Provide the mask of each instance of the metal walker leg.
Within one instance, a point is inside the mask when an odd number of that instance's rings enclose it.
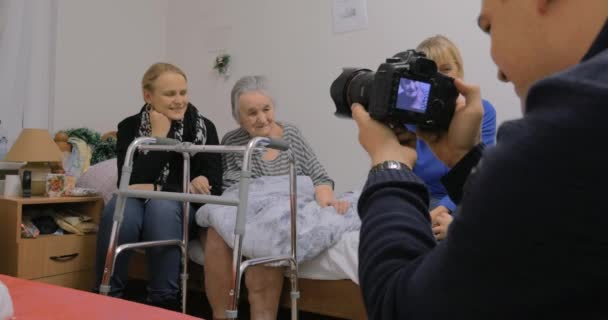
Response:
[[[294,154],[289,150],[289,146],[282,141],[273,140],[266,138],[258,137],[251,140],[248,144],[244,155],[239,190],[239,200],[240,204],[237,209],[237,215],[234,234],[234,238],[232,272],[232,287],[229,293],[229,309],[226,310],[226,316],[230,319],[237,319],[238,315],[238,302],[241,289],[242,277],[248,268],[252,266],[285,261],[289,263],[290,271],[291,297],[291,316],[292,320],[298,320],[297,300],[299,296],[297,280],[298,271],[297,256],[297,231],[296,227],[297,205],[297,180]],[[245,235],[246,214],[249,186],[251,178],[250,163],[253,150],[259,145],[266,145],[267,148],[272,148],[288,152],[289,156],[290,205],[291,229],[291,255],[267,257],[252,259],[242,262],[242,242]]]
[[[126,160],[123,169],[115,210],[108,251],[106,255],[106,261],[100,289],[100,293],[104,295],[108,295],[111,288],[109,284],[114,271],[115,263],[118,255],[124,251],[137,248],[144,248],[162,246],[175,246],[179,247],[181,256],[181,309],[184,314],[186,310],[187,290],[187,281],[188,277],[187,268],[187,253],[190,207],[190,203],[187,199],[183,201],[183,210],[182,239],[151,241],[133,243],[129,243],[118,246],[118,235],[124,215],[125,204],[128,197],[138,197],[136,196],[130,196],[128,190],[129,182],[132,171],[132,162],[134,153],[137,148],[146,144],[155,143],[169,143],[169,145],[176,145],[178,141],[167,139],[161,140],[154,138],[138,138],[130,146],[127,152]],[[189,193],[190,169],[190,154],[187,152],[182,152],[183,156],[183,191]],[[148,199],[159,198],[157,192],[150,192],[147,197]]]

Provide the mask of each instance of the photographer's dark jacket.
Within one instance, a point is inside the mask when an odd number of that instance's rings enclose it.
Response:
[[[472,172],[462,194],[462,186],[481,155],[480,149],[475,149],[450,171],[443,181],[453,200],[461,200],[460,213],[451,224],[447,239],[438,244],[434,240],[427,206],[428,196],[424,185],[409,171],[383,171],[370,175],[359,202],[359,213],[362,219],[359,274],[367,310],[371,319],[549,319],[556,318],[585,319],[608,319],[608,310],[604,306],[608,284],[608,202],[603,200],[606,192],[608,153],[604,150],[608,139],[608,23],[580,65],[537,82],[529,91],[524,117],[500,129],[498,145],[485,151],[483,159]]]
[[[181,154],[174,152],[149,152],[145,153],[135,152],[130,184],[151,184],[157,181],[160,173],[166,163],[170,163],[170,171],[165,183],[161,186],[163,191],[183,192],[183,158]],[[205,176],[212,187],[211,194],[220,195],[222,190],[222,168],[220,155],[211,153],[198,153],[191,158],[191,167],[190,174],[191,180],[199,176]],[[130,144],[138,135],[141,122],[141,112],[123,120],[118,124],[117,147],[118,185],[120,184],[121,175],[127,149]],[[183,119],[183,136],[182,141],[189,142],[195,141],[196,108],[190,103]],[[208,119],[203,117],[206,133],[206,145],[220,145],[215,125]],[[173,124],[168,134],[169,138],[175,138],[175,127]]]

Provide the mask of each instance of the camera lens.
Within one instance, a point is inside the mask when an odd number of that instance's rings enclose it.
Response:
[[[344,68],[343,72],[338,77],[332,84],[330,88],[330,94],[336,107],[335,115],[338,117],[352,118],[351,105],[354,103],[361,103],[366,109],[369,102],[369,96],[371,93],[371,88],[374,78],[375,73],[368,69]]]

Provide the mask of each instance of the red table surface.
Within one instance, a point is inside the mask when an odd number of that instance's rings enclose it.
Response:
[[[199,319],[195,317],[163,309],[116,298],[107,297],[97,294],[33,281],[16,278],[0,274],[0,279],[8,288],[14,306],[15,320],[30,319],[85,319],[89,320],[98,319]]]

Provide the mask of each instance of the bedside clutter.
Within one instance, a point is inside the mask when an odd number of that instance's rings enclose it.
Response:
[[[97,232],[98,225],[93,222],[93,217],[82,213],[79,210],[69,206],[61,205],[40,207],[34,206],[25,207],[22,212],[21,233],[21,238],[35,238],[39,235],[56,235],[73,234],[82,235]]]
[[[32,192],[31,177],[31,171],[20,169],[27,163],[23,162],[14,162],[0,161],[0,195],[7,197],[30,197]],[[99,194],[96,189],[88,188],[76,187],[76,178],[69,175],[58,173],[48,173],[42,184],[37,186],[38,188],[42,186],[44,187],[43,191],[34,190],[34,194],[51,197],[72,196],[80,197],[85,196],[95,196]],[[22,192],[29,189],[29,196],[27,192]]]
[[[0,194],[5,194],[5,184],[6,176],[10,175],[17,176],[17,180],[13,180],[16,178],[9,178],[13,181],[10,182],[11,191],[9,193],[10,196],[14,193],[11,189],[18,188],[18,193],[20,193],[15,195],[20,195],[21,191],[21,184],[20,179],[18,175],[19,173],[19,169],[27,163],[23,162],[16,162],[0,161]]]
[[[42,195],[45,191],[46,175],[51,172],[49,164],[50,163],[63,161],[63,156],[58,147],[54,142],[47,129],[39,129],[27,128],[22,130],[19,136],[6,155],[4,161],[22,162],[26,162],[22,170],[31,171],[31,183],[32,195]]]
[[[21,193],[22,197],[28,198],[31,197],[32,193],[32,174],[30,170],[24,170],[21,177],[21,187],[22,191]],[[38,194],[39,190],[36,190],[36,194]]]
[[[22,170],[30,171],[31,191],[31,195],[43,195],[45,191],[46,178],[47,174],[51,173],[50,163],[59,162],[63,162],[63,155],[51,137],[47,129],[42,129],[24,128],[4,158],[5,161],[20,162],[26,162]]]
[[[22,192],[22,188],[21,179],[19,175],[7,175],[2,182],[3,195],[6,196],[11,196],[15,197],[17,196],[21,196]]]
[[[44,184],[45,187],[43,192],[35,191],[34,194],[51,197],[74,196],[95,196],[99,193],[94,189],[76,188],[76,178],[71,176],[62,174],[48,174]],[[31,172],[25,169],[21,175],[15,174],[5,175],[0,182],[1,186],[0,193],[6,197],[22,197],[26,198],[31,197],[32,193]]]
[[[81,175],[87,172],[90,167],[100,162],[116,157],[116,136],[115,132],[110,132],[103,135],[93,130],[86,128],[77,128],[57,132],[54,139],[56,144],[63,153],[65,158],[62,164],[61,172],[54,173],[66,173],[79,179]]]

